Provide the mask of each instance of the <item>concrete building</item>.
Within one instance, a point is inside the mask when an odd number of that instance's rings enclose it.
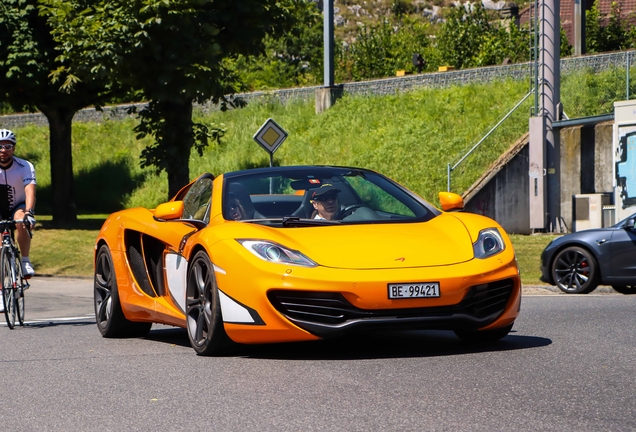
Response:
[[[636,183],[636,162],[630,159],[629,151],[633,152],[636,161],[636,100],[615,103],[616,114],[568,120],[556,123],[560,137],[560,212],[559,223],[552,231],[565,233],[599,226],[609,226],[630,214],[636,213],[636,190],[631,191]],[[498,221],[508,233],[531,234],[529,219],[529,134],[525,134],[504,153],[463,195],[467,211],[485,215]]]

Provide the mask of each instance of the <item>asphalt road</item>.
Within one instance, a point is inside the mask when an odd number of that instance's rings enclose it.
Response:
[[[102,339],[93,323],[91,280],[47,280],[36,278],[27,294],[27,326],[13,330],[0,326],[0,365],[4,382],[0,389],[0,422],[3,430],[37,431],[180,430],[204,429],[217,431],[256,430],[263,431],[376,430],[491,431],[495,430],[636,431],[636,296],[623,296],[607,292],[596,295],[560,295],[541,288],[523,298],[521,315],[510,335],[494,347],[466,347],[452,333],[427,331],[392,333],[321,342],[243,347],[222,358],[196,357],[183,330],[158,325],[143,339]],[[55,305],[69,304],[63,312]]]

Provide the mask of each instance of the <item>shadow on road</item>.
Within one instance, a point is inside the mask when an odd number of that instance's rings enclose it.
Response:
[[[56,319],[36,321],[26,321],[24,326],[20,326],[16,321],[16,324],[14,330],[23,330],[38,329],[62,326],[69,327],[75,327],[88,326],[90,325],[95,326],[95,320],[90,318],[85,319],[77,320],[56,320]],[[7,327],[5,323],[0,323],[0,327],[1,326]]]
[[[351,360],[385,358],[428,357],[517,350],[543,347],[552,344],[551,340],[543,337],[519,335],[513,330],[509,335],[497,343],[488,345],[471,345],[463,343],[450,331],[420,331],[386,332],[345,337],[321,341],[258,345],[234,345],[225,356],[280,360]],[[186,330],[178,328],[153,329],[145,339],[186,347],[190,346]]]

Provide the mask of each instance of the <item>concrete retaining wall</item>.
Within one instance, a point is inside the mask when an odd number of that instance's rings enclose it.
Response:
[[[560,136],[560,210],[563,232],[571,232],[573,227],[573,196],[580,194],[607,193],[613,195],[613,133],[613,122],[603,122],[595,125],[570,127],[561,129]],[[512,146],[464,195],[467,211],[485,215],[494,219],[503,226],[507,233],[530,234],[529,213],[528,155],[529,149],[527,135]]]

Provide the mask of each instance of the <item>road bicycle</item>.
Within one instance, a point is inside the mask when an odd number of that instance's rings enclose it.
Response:
[[[10,329],[15,328],[16,316],[21,327],[24,325],[25,308],[24,291],[30,287],[28,280],[24,278],[21,265],[21,257],[20,252],[15,243],[14,236],[17,223],[25,223],[28,235],[32,237],[31,226],[27,221],[19,220],[0,220],[0,228],[2,239],[2,243],[0,253],[0,276],[3,306],[7,324]]]

